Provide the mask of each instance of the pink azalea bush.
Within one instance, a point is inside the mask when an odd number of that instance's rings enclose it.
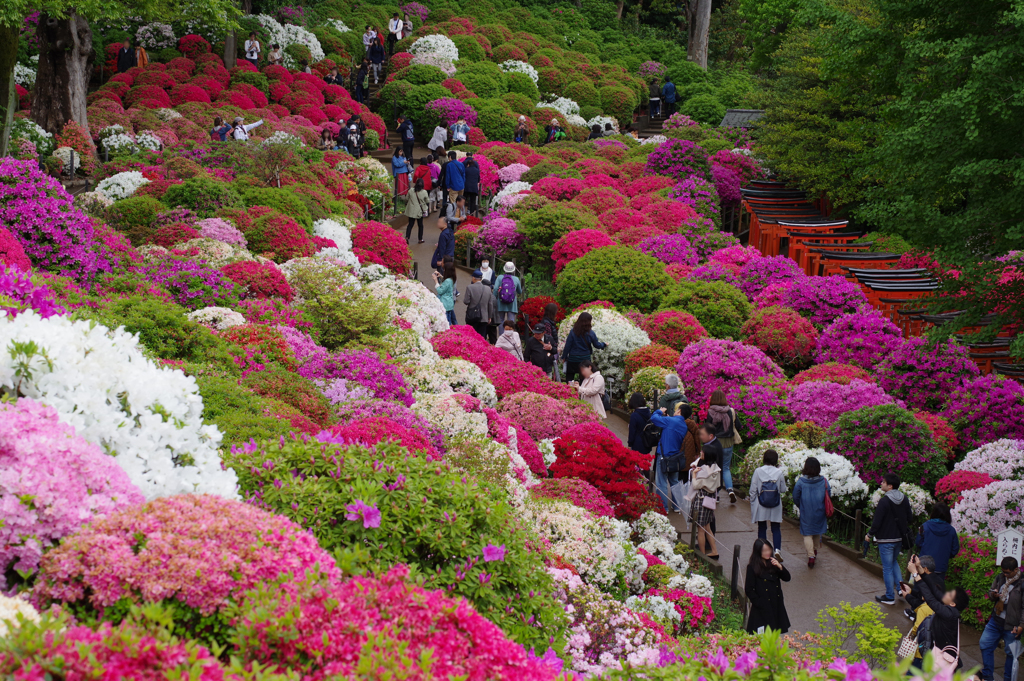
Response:
[[[787,406],[797,421],[810,421],[824,428],[831,426],[841,414],[866,407],[884,404],[893,404],[894,400],[875,384],[855,379],[846,385],[824,381],[812,381],[799,384],[787,398]],[[897,402],[897,406],[904,406]]]
[[[792,281],[806,276],[799,268],[793,260],[784,256],[773,256],[752,260],[741,268],[740,275],[741,282],[740,288],[751,300],[767,287],[772,284]]]
[[[735,245],[717,251],[710,256],[709,260],[721,263],[738,275],[742,269],[742,267],[752,261],[764,257],[758,248],[751,246],[743,246]]]
[[[965,447],[978,447],[983,443],[1002,438],[1024,439],[1024,387],[1015,380],[994,374],[990,374],[964,381],[953,389],[947,398],[941,413],[958,433]]]
[[[598,420],[597,414],[587,405],[581,402],[568,402],[530,392],[519,392],[505,397],[500,401],[497,411],[520,425],[534,440],[553,439],[558,438],[563,432],[574,426],[582,424],[596,424]]]
[[[594,229],[580,229],[568,233],[557,240],[552,247],[551,257],[555,264],[555,276],[562,271],[567,264],[593,250],[607,246],[613,246],[617,243],[604,232]]]
[[[671,348],[679,352],[692,343],[710,336],[694,315],[673,309],[654,313],[644,319],[640,325],[643,330],[649,335],[652,343],[657,343]]]
[[[793,420],[786,404],[786,387],[783,381],[777,378],[764,378],[748,385],[734,385],[725,392],[728,405],[734,409],[737,416],[737,426],[743,438],[750,442],[770,438],[778,434],[780,428]]]
[[[200,237],[212,239],[244,248],[248,245],[243,234],[230,223],[222,218],[210,218],[198,221],[195,226],[200,232]]]
[[[526,239],[522,234],[516,231],[517,224],[514,220],[491,213],[484,221],[477,234],[476,246],[481,253],[485,249],[493,250],[497,258],[503,257],[507,252],[520,248]]]
[[[1003,438],[983,445],[967,453],[963,459],[955,465],[955,470],[970,471],[986,474],[997,480],[1019,480],[1024,477],[1024,440]]]
[[[646,175],[662,175],[674,178],[679,181],[692,176],[707,178],[710,172],[708,164],[706,151],[698,145],[688,140],[674,139],[669,139],[658,146],[647,158],[645,169]]]
[[[666,234],[651,237],[637,244],[637,250],[654,257],[667,264],[680,264],[694,266],[698,264],[698,256],[685,236],[678,234]]]
[[[996,480],[987,474],[968,470],[954,470],[936,483],[935,492],[935,498],[952,508],[961,500],[964,491],[982,488]]]
[[[785,298],[785,305],[795,310],[817,325],[827,325],[841,315],[852,313],[867,307],[868,301],[860,286],[839,275],[832,276],[798,277],[793,280]]]
[[[964,380],[970,380],[980,376],[977,364],[970,359],[965,348],[950,340],[933,346],[926,338],[911,338],[888,356],[874,371],[879,384],[887,393],[905,401],[910,407],[937,412],[941,409],[950,394]]]
[[[12,266],[6,268],[0,267],[0,311],[5,311],[11,319],[21,312],[29,309],[34,310],[43,319],[56,315],[65,314],[65,309],[57,301],[55,294],[47,286],[34,283],[30,271]]]
[[[698,176],[692,176],[681,179],[669,192],[669,197],[692,208],[695,212],[717,221],[719,210],[720,197],[715,183]],[[735,188],[737,196],[739,192],[738,183]]]
[[[607,517],[613,517],[613,510],[606,497],[596,487],[585,481],[575,478],[545,478],[540,480],[538,484],[530,488],[531,494],[537,498],[563,500],[585,509],[598,516]]]
[[[424,417],[418,415],[403,404],[395,401],[372,398],[360,398],[346,401],[335,406],[335,413],[342,424],[364,421],[371,418],[382,418],[396,424],[400,428],[425,434],[436,452],[444,452],[444,433],[442,429],[430,425]]]
[[[116,461],[99,447],[75,435],[74,429],[60,421],[56,410],[28,398],[21,398],[15,403],[0,403],[0,508],[4,508],[0,534],[0,592],[13,587],[5,581],[5,572],[14,569],[26,577],[36,571],[44,550],[49,550],[93,519],[145,500],[143,495]]]
[[[900,329],[876,310],[862,310],[838,317],[824,329],[819,337],[815,355],[816,362],[835,362],[857,366],[863,369],[873,370],[885,359],[904,344]]]
[[[710,398],[712,391],[719,389],[727,390],[732,387],[748,385],[761,378],[784,378],[784,371],[758,348],[737,341],[714,339],[705,339],[691,344],[683,350],[675,366],[676,373],[683,378],[687,394],[692,402],[701,403]]]
[[[428,459],[439,460],[444,457],[433,445],[424,434],[403,426],[388,418],[375,417],[353,420],[343,425],[335,425],[328,429],[317,434],[316,439],[323,443],[346,445],[356,444],[372,447],[381,442],[394,442],[413,452],[422,452]]]
[[[739,280],[732,270],[719,262],[713,261],[709,261],[695,268],[688,274],[687,278],[694,281],[720,281],[735,286],[739,287]]]
[[[784,306],[789,290],[792,285],[792,280],[769,284],[751,300],[757,310],[773,306]]]
[[[827,362],[822,364],[818,364],[796,374],[790,381],[791,385],[798,386],[806,382],[815,381],[827,381],[847,386],[852,380],[860,380],[866,382],[874,382],[874,378],[866,371],[860,367],[834,362]]]
[[[1007,528],[1013,528],[1019,531],[1024,531],[1024,515],[1020,512],[1024,505],[1024,482],[1017,480],[1004,480],[994,482],[984,487],[963,491],[960,501],[952,509],[953,524],[961,533],[994,538],[997,534]]]

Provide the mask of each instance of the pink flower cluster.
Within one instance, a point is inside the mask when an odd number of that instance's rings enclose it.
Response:
[[[690,344],[710,336],[706,330],[694,316],[686,312],[674,310],[668,310],[655,313],[644,319],[640,326],[649,336],[652,343],[658,343],[680,352]]]
[[[440,460],[444,457],[422,433],[399,424],[389,418],[376,417],[353,420],[343,425],[334,425],[329,430],[318,433],[316,437],[321,442],[345,445],[356,444],[371,448],[381,442],[394,442],[406,448],[411,452],[423,452],[430,460]]]
[[[935,488],[935,496],[937,500],[941,501],[951,508],[961,499],[964,491],[982,488],[996,480],[987,474],[968,470],[955,470],[939,480]]]
[[[792,259],[780,255],[752,260],[742,267],[740,274],[741,281],[740,288],[749,299],[753,299],[771,284],[787,282],[806,276]]]
[[[398,427],[415,432],[425,433],[435,451],[444,453],[444,431],[439,428],[432,427],[426,419],[416,414],[409,408],[398,402],[371,398],[346,401],[342,404],[336,405],[336,413],[341,423],[349,423],[362,421],[372,418],[383,418],[398,425]]]
[[[530,489],[532,495],[539,497],[568,501],[575,505],[585,509],[598,516],[613,517],[613,510],[606,497],[595,487],[589,483],[577,478],[544,478],[538,484]]]
[[[523,245],[525,237],[517,231],[517,225],[514,220],[491,213],[485,220],[483,224],[479,229],[476,243],[478,250],[486,249],[493,250],[496,257],[502,257],[508,252],[519,248]]]
[[[797,421],[811,421],[824,428],[830,427],[841,414],[866,407],[895,403],[902,408],[904,403],[894,400],[875,384],[856,379],[845,385],[824,381],[812,381],[799,384],[787,398],[787,406]]]
[[[824,326],[829,324],[841,315],[857,312],[868,307],[868,301],[860,286],[838,275],[823,277],[797,277],[791,281],[789,289],[785,297],[785,305],[799,312],[815,324]]]
[[[337,582],[342,576],[329,553],[320,548],[311,534],[282,516],[274,515],[249,505],[210,495],[184,495],[163,498],[115,512],[90,524],[43,556],[34,594],[44,604],[55,602],[93,607],[99,614],[122,599],[134,602],[159,602],[172,599],[205,615],[217,613],[255,586],[318,575]]]
[[[664,234],[651,237],[637,244],[637,250],[654,257],[667,264],[680,264],[694,266],[698,265],[698,255],[691,245],[686,237],[680,234]]]
[[[675,366],[676,373],[684,379],[687,394],[692,402],[702,403],[709,398],[714,390],[749,385],[758,379],[767,377],[784,379],[784,371],[759,349],[737,341],[714,339],[706,339],[688,345],[682,352]]]
[[[934,346],[925,338],[911,338],[890,354],[877,368],[875,373],[878,382],[887,393],[904,400],[912,408],[939,411],[951,393],[962,381],[976,378],[980,374],[977,364],[969,357],[966,349],[951,340]]]
[[[878,312],[874,310],[862,310],[840,316],[827,326],[819,337],[815,357],[817,362],[836,362],[853,365],[866,369],[872,370],[893,352],[903,345],[902,333],[899,328]]]
[[[670,139],[658,146],[647,158],[645,169],[645,173],[649,175],[662,175],[674,178],[678,181],[694,176],[708,178],[709,170],[706,151],[696,144],[687,140]]]
[[[499,404],[498,412],[519,424],[534,440],[553,439],[557,438],[570,428],[582,424],[596,425],[598,418],[595,412],[586,405],[578,402],[567,402],[532,392],[520,392],[506,396]]]
[[[22,311],[32,309],[44,319],[56,315],[64,314],[66,310],[58,303],[54,294],[46,285],[36,285],[33,281],[29,270],[23,270],[17,267],[2,268],[0,264],[0,310],[5,311],[12,318]]]
[[[759,259],[763,257],[760,251],[756,247],[750,246],[741,246],[737,245],[721,249],[712,254],[708,260],[720,263],[738,275],[743,267],[751,261]]]
[[[790,385],[797,386],[812,381],[828,381],[846,386],[854,379],[866,382],[874,382],[874,378],[866,371],[856,366],[834,362],[818,364],[796,374],[790,381]]]
[[[76,436],[73,428],[61,422],[55,409],[26,398],[22,398],[15,403],[0,403],[0,506],[3,510],[3,521],[0,525],[0,565],[26,575],[36,571],[43,551],[51,548],[93,519],[129,505],[144,502],[144,497],[117,462],[98,446]],[[4,572],[0,571],[0,593],[13,585],[6,584]]]
[[[1002,438],[1024,439],[1024,389],[1018,381],[995,374],[990,374],[965,381],[952,390],[941,413],[958,432],[965,447],[974,447]]]
[[[6,228],[0,227],[0,267],[10,266],[19,268],[25,271],[31,271],[32,265],[22,246],[16,237]]]
[[[200,237],[212,239],[244,248],[247,244],[246,240],[243,234],[230,223],[221,218],[210,218],[198,221],[195,226],[200,230]]]
[[[658,589],[649,589],[645,595],[650,596],[660,596],[672,603],[681,617],[678,633],[693,632],[710,624],[715,618],[715,614],[711,606],[711,598],[699,596],[681,589],[671,589],[663,591]]]

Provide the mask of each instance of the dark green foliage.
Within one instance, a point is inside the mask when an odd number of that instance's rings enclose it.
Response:
[[[267,78],[263,73],[259,73],[248,71],[240,70],[232,76],[231,84],[242,83],[249,84],[258,89],[265,94],[269,94],[269,83]]]
[[[415,86],[430,84],[439,84],[445,80],[448,76],[439,68],[433,65],[413,64],[395,73],[395,80],[403,80],[411,83]]]
[[[242,200],[246,207],[259,206],[266,206],[279,211],[298,222],[308,233],[312,233],[313,219],[304,201],[287,189],[281,188],[246,188],[242,194]]]
[[[543,265],[550,263],[551,249],[557,240],[571,231],[582,229],[596,229],[598,225],[596,217],[584,210],[579,210],[564,203],[550,203],[537,210],[528,212],[518,221],[517,231],[524,235],[526,242],[525,248],[535,263]],[[589,298],[592,300],[601,298]]]
[[[567,264],[558,277],[557,288],[559,302],[567,309],[572,309],[584,303],[596,300],[607,300],[622,308],[631,307],[648,313],[658,307],[664,294],[671,288],[673,280],[664,270],[664,264],[652,257],[625,246],[609,246],[591,251]]]
[[[202,218],[212,217],[219,208],[242,207],[242,199],[231,185],[206,177],[196,177],[185,180],[182,184],[171,186],[163,196],[162,201],[168,207],[183,207],[191,209]]]
[[[529,76],[523,73],[511,72],[505,75],[509,93],[517,93],[526,96],[535,104],[540,100],[540,93],[538,87]]]
[[[485,61],[486,57],[486,52],[479,42],[469,35],[454,35],[450,37],[457,47],[459,51],[459,62],[473,62]]]
[[[501,100],[493,99],[470,99],[466,101],[478,113],[478,125],[489,140],[511,141],[514,135],[516,120],[515,115],[507,108]]]
[[[568,84],[564,91],[564,96],[569,98],[577,102],[581,108],[585,106],[598,107],[601,105],[601,97],[597,89],[589,79],[583,78],[579,78],[574,80]]]
[[[673,286],[663,296],[660,306],[662,310],[674,309],[692,313],[712,337],[739,339],[741,327],[750,314],[751,307],[745,295],[736,287],[723,282],[684,281]]]
[[[403,102],[399,102],[399,112],[403,113],[413,121],[414,133],[420,138],[429,139],[433,129],[439,119],[436,115],[426,110],[426,105],[430,102],[440,98],[452,97],[451,92],[437,83],[414,86]]]
[[[413,84],[407,81],[395,80],[391,82],[383,85],[376,95],[377,110],[382,113],[390,116],[396,104],[401,108],[404,104],[413,88]]]
[[[468,89],[485,99],[498,97],[508,90],[504,85],[504,78],[496,78],[492,76],[478,73],[457,74],[456,76]]]
[[[331,404],[316,385],[309,380],[278,365],[271,364],[263,370],[250,373],[242,382],[243,386],[262,396],[279,400],[294,407],[317,425],[326,428],[336,420],[333,414]]]
[[[134,196],[116,202],[106,210],[106,219],[109,224],[126,235],[135,247],[146,243],[155,231],[151,226],[157,215],[165,209],[165,205],[151,196]]]
[[[215,425],[224,433],[223,447],[227,450],[252,440],[261,441],[286,437],[294,430],[288,420],[273,415],[276,411],[274,401],[265,399],[238,384],[237,378],[200,365],[186,365],[185,371],[196,379],[200,394],[203,399],[203,418],[205,423]]]

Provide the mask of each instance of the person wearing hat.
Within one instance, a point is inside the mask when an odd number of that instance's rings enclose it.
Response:
[[[502,274],[498,275],[493,286],[493,294],[496,300],[499,319],[510,320],[514,321],[518,313],[518,301],[523,292],[522,285],[519,277],[514,275],[516,268],[514,262],[510,261],[505,263]]]
[[[348,152],[356,159],[360,159],[363,153],[363,147],[365,140],[364,136],[356,124],[351,124],[348,128],[346,136],[345,146]],[[346,133],[343,128],[342,134]]]
[[[244,118],[241,116],[236,116],[234,120],[233,136],[236,141],[247,141],[249,138],[249,132],[263,124],[263,120],[261,119],[254,123],[250,124],[244,124]]]
[[[545,373],[550,374],[553,366],[553,356],[555,349],[552,338],[546,334],[546,328],[544,324],[537,324],[533,327],[531,337],[526,340],[524,353],[527,360],[534,365],[542,369]]]
[[[464,170],[464,194],[467,200],[467,209],[469,214],[472,215],[476,213],[478,200],[480,192],[480,179],[481,171],[480,166],[473,156],[473,152],[468,152],[466,157],[463,162]]]
[[[487,330],[490,323],[495,320],[497,313],[495,300],[489,287],[482,282],[482,271],[478,269],[472,273],[472,282],[467,288],[464,302],[466,306],[465,320],[482,338],[487,339]]]
[[[495,347],[503,350],[507,352],[515,358],[521,361],[523,360],[523,351],[518,332],[516,332],[514,319],[506,319],[503,323],[503,331],[498,338]]]
[[[525,115],[520,115],[518,119],[516,130],[515,129],[514,141],[518,143],[525,143],[528,135],[528,129]]]
[[[559,122],[556,118],[552,118],[550,124],[545,127],[546,138],[545,139],[545,144],[556,141],[562,132]]]

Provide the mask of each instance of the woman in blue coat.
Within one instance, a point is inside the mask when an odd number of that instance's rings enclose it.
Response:
[[[918,555],[929,555],[934,558],[936,566],[934,573],[945,575],[950,559],[958,554],[960,547],[959,539],[956,531],[951,524],[951,514],[948,506],[940,502],[936,502],[932,507],[930,518],[922,527],[915,541],[918,551]]]
[[[808,568],[814,567],[822,535],[827,532],[827,517],[825,511],[825,498],[826,492],[830,493],[828,482],[821,474],[820,462],[815,457],[808,457],[805,462],[801,475],[797,480],[792,491],[793,500],[800,513],[800,532],[803,537],[808,557]]]
[[[606,349],[607,344],[599,341],[592,329],[592,315],[588,312],[583,312],[577,319],[571,330],[566,336],[565,343],[561,355],[562,359],[566,361],[567,367],[565,374],[566,380],[570,381],[579,376],[579,364],[584,361],[590,361],[594,349]]]

